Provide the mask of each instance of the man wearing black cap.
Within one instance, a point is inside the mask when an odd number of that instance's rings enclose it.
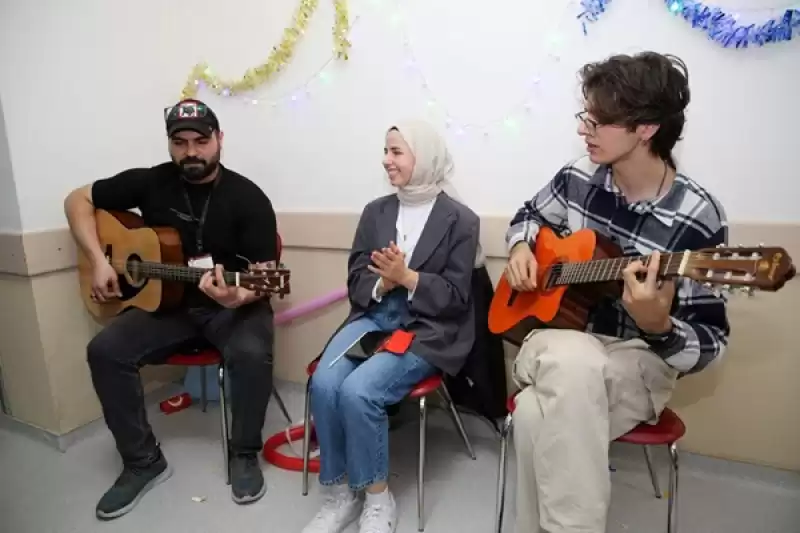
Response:
[[[98,503],[96,513],[102,519],[116,518],[130,511],[150,488],[171,476],[170,469],[146,419],[139,368],[147,364],[157,364],[177,350],[200,341],[209,342],[222,352],[230,379],[232,412],[231,467],[232,498],[238,503],[252,502],[263,496],[266,487],[257,457],[262,445],[261,431],[272,386],[273,315],[269,300],[243,288],[225,286],[220,270],[240,270],[242,260],[259,266],[278,259],[276,218],[270,200],[256,184],[220,164],[223,135],[216,116],[206,104],[196,100],[184,100],[164,111],[171,161],[154,167],[130,169],[73,191],[65,200],[65,210],[74,239],[93,263],[93,299],[102,302],[121,295],[115,270],[110,266],[98,241],[94,209],[115,210],[140,209],[145,225],[174,227],[181,236],[183,251],[191,265],[217,270],[205,274],[197,287],[187,283],[183,305],[177,311],[149,313],[134,308],[118,316],[90,342],[86,352],[94,386],[123,462],[123,472]]]

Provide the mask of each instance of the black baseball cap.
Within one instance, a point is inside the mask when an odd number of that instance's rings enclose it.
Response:
[[[188,130],[194,131],[204,136],[210,136],[215,131],[220,131],[219,123],[217,118],[213,111],[204,103],[198,100],[192,99],[185,99],[172,106],[165,109],[164,114],[166,123],[167,135],[170,137],[179,131]]]

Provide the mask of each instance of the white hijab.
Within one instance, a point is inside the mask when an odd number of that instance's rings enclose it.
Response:
[[[444,140],[432,126],[424,121],[401,121],[390,129],[397,129],[410,148],[415,157],[415,163],[411,178],[408,184],[397,190],[397,195],[401,204],[410,205],[417,205],[431,201],[443,190],[449,197],[466,206],[451,181],[454,171],[454,166],[452,158]],[[474,266],[479,267],[484,266],[486,259],[479,242]]]

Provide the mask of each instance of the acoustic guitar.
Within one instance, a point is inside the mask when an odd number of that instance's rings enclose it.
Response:
[[[538,233],[533,250],[538,266],[536,275],[537,287],[534,291],[514,291],[505,277],[501,278],[490,306],[488,321],[490,331],[502,335],[512,342],[520,343],[532,328],[586,329],[591,308],[604,297],[619,298],[622,293],[622,273],[629,264],[643,258],[639,256],[623,256],[620,248],[606,237],[589,229],[583,229],[561,239],[551,228],[543,227]],[[677,277],[686,277],[702,283],[718,292],[740,290],[752,295],[755,290],[776,291],[795,275],[796,270],[789,255],[782,247],[729,247],[721,246],[716,248],[661,254],[658,275],[660,280]]]
[[[97,210],[95,214],[99,241],[107,259],[119,275],[119,285],[122,296],[103,303],[92,301],[92,267],[87,257],[78,246],[78,267],[81,295],[87,310],[97,319],[106,319],[117,315],[129,307],[134,307],[150,312],[171,309],[180,304],[186,283],[196,284],[209,269],[186,266],[183,255],[180,236],[175,229],[164,227],[147,227],[139,216],[132,212]],[[260,294],[276,294],[281,298],[290,292],[290,271],[284,268],[260,268],[244,263],[241,271],[226,271],[223,275],[226,284],[245,288]]]

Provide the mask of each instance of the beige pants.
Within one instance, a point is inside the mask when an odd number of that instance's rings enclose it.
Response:
[[[513,378],[522,391],[517,397],[513,420],[518,472],[516,533],[605,533],[610,493],[610,482],[608,456],[609,443],[644,421],[654,423],[669,399],[678,373],[650,351],[643,340],[623,340],[567,330],[536,330],[526,337],[514,365]]]

